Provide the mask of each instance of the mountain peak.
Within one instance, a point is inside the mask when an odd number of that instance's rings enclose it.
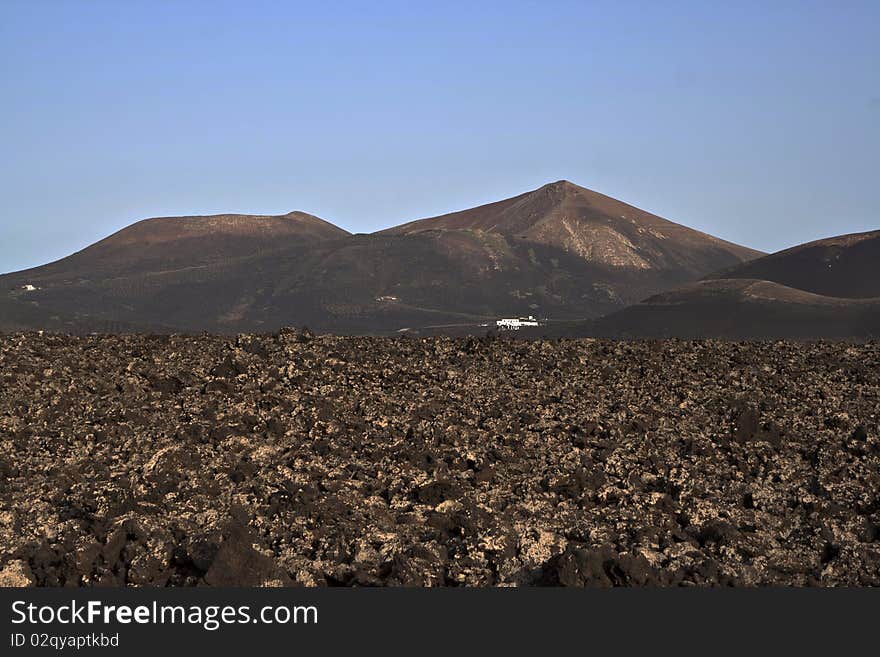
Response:
[[[566,190],[580,190],[585,189],[577,185],[566,179],[562,179],[554,182],[548,183],[544,185],[541,189]]]
[[[514,197],[466,210],[412,222],[387,230],[391,233],[411,234],[429,230],[467,230],[500,235],[517,243],[527,242],[563,250],[593,264],[625,269],[656,270],[679,268],[694,272],[707,271],[740,263],[763,254],[713,237],[674,223],[613,198],[590,190],[563,179]]]
[[[590,194],[596,194],[588,189],[575,184],[570,181],[564,179],[548,183],[530,193],[541,196],[548,194],[555,197],[564,198],[575,195]]]

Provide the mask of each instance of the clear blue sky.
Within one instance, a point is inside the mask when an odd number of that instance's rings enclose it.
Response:
[[[352,231],[362,232],[514,195],[562,177],[677,221],[762,250],[775,250],[816,237],[880,228],[880,1],[630,2],[455,2],[310,2],[114,0],[0,0],[0,271],[12,271],[64,256],[142,217],[227,212],[281,213],[296,209],[312,212]]]

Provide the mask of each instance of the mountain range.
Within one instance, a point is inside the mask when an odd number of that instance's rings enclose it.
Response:
[[[142,220],[70,256],[44,266],[0,276],[0,331],[43,330],[76,333],[101,332],[269,332],[290,325],[343,334],[483,333],[501,317],[535,315],[543,325],[520,334],[631,337],[856,337],[874,334],[880,284],[875,265],[880,255],[880,232],[823,240],[770,255],[693,230],[567,181],[558,181],[512,198],[445,215],[407,222],[372,234],[352,234],[311,214],[296,212],[275,216],[230,214],[199,217],[165,217]]]
[[[318,331],[349,333],[388,333],[407,329],[492,323],[498,316],[531,314],[569,322],[598,317],[675,286],[760,256],[759,252],[692,230],[566,181],[559,181],[513,198],[448,215],[411,222],[372,234],[351,234],[316,217],[298,212],[280,216],[232,215],[160,218],[141,221],[75,254],[48,265],[0,277],[2,330],[40,329],[74,332],[108,331],[215,332],[271,331],[287,325],[306,325]]]

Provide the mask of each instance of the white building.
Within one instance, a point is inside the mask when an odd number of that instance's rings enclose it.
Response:
[[[503,318],[496,321],[497,328],[504,330],[518,330],[522,327],[536,327],[540,325],[538,320],[531,315],[527,317],[511,318]]]
[[[26,284],[22,286],[21,285],[21,289],[27,292],[35,291],[39,289],[39,288],[31,284]]]

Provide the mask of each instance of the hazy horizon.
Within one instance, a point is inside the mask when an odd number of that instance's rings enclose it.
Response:
[[[22,270],[64,257],[140,219],[157,216],[229,213],[282,214],[294,210],[309,212],[352,232],[366,232],[514,196],[564,178],[676,222],[768,253],[817,238],[878,228],[880,127],[880,44],[875,38],[880,12],[877,3],[737,3],[540,3],[454,3],[418,8],[402,2],[342,3],[319,7],[267,3],[13,2],[0,5],[0,50],[7,101],[0,109],[0,138],[6,146],[0,189],[6,202],[0,226],[0,273]]]

